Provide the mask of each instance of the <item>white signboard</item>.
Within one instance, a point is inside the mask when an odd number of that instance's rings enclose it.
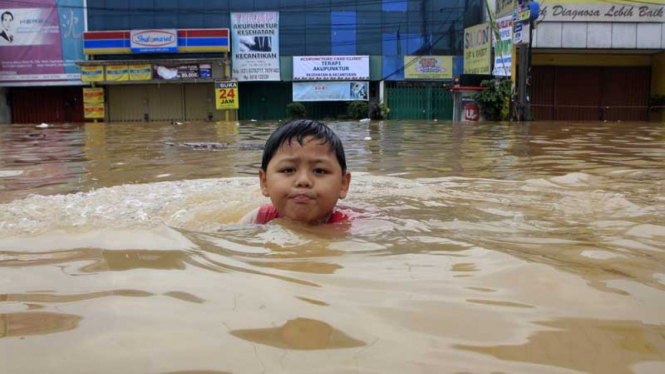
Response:
[[[321,80],[369,80],[369,56],[293,56],[293,77],[294,81],[299,81],[308,80],[312,81]]]
[[[172,52],[177,52],[178,46],[177,29],[162,29],[160,30],[132,30],[130,34],[131,44],[131,49],[132,53],[149,53]]]
[[[647,22],[660,23],[665,22],[665,4],[657,5],[657,1],[647,1],[643,5],[637,1],[626,4],[598,3],[549,3],[545,2],[541,8],[539,20],[548,21],[605,22]]]
[[[512,64],[513,25],[512,16],[507,16],[496,20],[496,21],[500,36],[500,40],[494,40],[494,67],[492,75],[497,76],[502,76],[507,77],[511,76]]]
[[[232,76],[239,81],[280,81],[279,54],[279,12],[252,12],[250,13],[231,13],[232,53]]]
[[[326,82],[293,82],[293,102],[304,101],[367,101],[369,97],[369,86],[368,82],[358,82],[354,81],[348,82],[339,82],[330,81]]]
[[[514,34],[513,41],[515,45],[529,44],[531,35],[530,34],[530,27],[528,23],[515,23],[514,26]]]

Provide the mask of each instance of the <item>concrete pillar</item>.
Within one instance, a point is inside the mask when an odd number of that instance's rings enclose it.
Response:
[[[665,51],[660,53],[652,57],[651,78],[652,79],[651,86],[651,95],[665,95]],[[652,112],[651,119],[654,121],[665,122],[665,108],[663,108],[659,111]]]
[[[7,124],[11,123],[11,109],[8,102],[9,88],[4,87],[0,87],[0,124]]]

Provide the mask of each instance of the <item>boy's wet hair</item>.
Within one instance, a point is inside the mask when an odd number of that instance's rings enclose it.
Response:
[[[346,172],[346,162],[344,150],[341,140],[329,127],[322,123],[311,120],[293,120],[283,125],[273,132],[267,141],[264,149],[261,167],[262,170],[267,171],[267,167],[277,151],[285,142],[291,145],[293,138],[303,147],[303,139],[307,137],[311,137],[315,140],[320,140],[322,144],[328,144],[331,152],[335,153],[337,160],[341,167],[343,176]]]

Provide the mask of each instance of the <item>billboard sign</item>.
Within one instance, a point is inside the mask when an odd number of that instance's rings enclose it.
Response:
[[[159,30],[131,30],[130,35],[130,48],[132,53],[151,53],[174,52],[178,52],[178,37],[176,29],[163,29]]]
[[[665,3],[658,4],[658,1],[652,1],[646,0],[643,2],[638,1],[623,2],[608,0],[597,1],[591,0],[559,0],[552,3],[547,2],[542,5],[539,20],[544,21],[567,22],[638,22],[661,23],[665,22]]]
[[[232,51],[232,76],[239,81],[280,81],[279,54],[279,12],[252,12],[250,13],[231,13]]]
[[[453,60],[452,56],[404,56],[404,75],[405,79],[417,79],[436,80],[453,79]]]
[[[491,42],[492,40],[490,24],[486,23],[464,29],[464,74],[491,74]]]
[[[339,82],[324,81],[320,82],[293,82],[293,101],[367,101],[369,97],[369,86],[368,82],[351,81],[349,82]]]
[[[52,0],[32,0],[28,2],[0,2],[0,12],[2,19],[0,34],[0,85],[9,86],[18,84],[38,85],[48,82],[80,81],[81,77],[80,70],[75,61],[84,59],[82,44],[82,38],[85,23],[84,14],[85,0],[65,0],[56,2]]]
[[[325,80],[369,80],[369,56],[293,56],[293,80],[297,81],[310,80],[308,81]]]

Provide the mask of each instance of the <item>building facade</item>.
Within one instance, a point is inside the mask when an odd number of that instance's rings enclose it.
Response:
[[[665,95],[665,2],[660,1],[568,0],[559,0],[544,3],[533,36],[533,91],[532,106],[535,120],[598,120],[602,121],[663,120],[663,110],[651,106],[650,101],[658,95]]]
[[[238,119],[280,119],[286,117],[285,106],[293,100],[293,56],[368,56],[369,68],[368,86],[369,102],[377,101],[383,94],[393,107],[391,113],[394,118],[445,118],[451,114],[451,105],[443,95],[443,85],[452,81],[452,76],[461,74],[464,27],[481,22],[484,2],[477,0],[246,0],[206,1],[150,0],[88,0],[79,5],[72,5],[72,9],[84,10],[87,33],[147,30],[232,29],[231,17],[232,13],[273,12],[279,13],[279,80],[246,80],[239,83],[240,106]],[[92,58],[82,57],[79,66],[150,64],[154,65],[211,64],[211,76],[172,82],[154,79],[144,82],[102,80],[95,85],[105,88],[106,119],[110,121],[179,120],[224,119],[223,115],[214,109],[214,79],[236,78],[224,71],[224,65],[232,59],[223,52],[201,52],[125,53],[95,53]],[[446,56],[450,64],[446,76],[412,77],[405,68],[413,59],[408,56]],[[13,112],[25,106],[26,97],[45,85],[37,83],[21,88],[3,81],[3,92]],[[333,117],[345,108],[345,102],[305,102],[309,116],[318,118]],[[414,94],[425,100],[424,104],[412,100]],[[72,116],[62,121],[76,121]],[[12,117],[16,123],[16,113]]]

